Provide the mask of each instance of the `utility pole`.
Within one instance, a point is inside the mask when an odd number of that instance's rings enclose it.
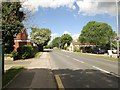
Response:
[[[4,49],[3,38],[3,34],[2,36],[3,32],[0,28],[0,75],[1,73],[0,78],[0,90],[1,90],[2,84],[2,76],[4,73]],[[0,24],[0,26],[1,26],[1,25]]]
[[[118,0],[116,0],[116,27],[117,39],[117,58],[119,58],[120,57],[119,54],[119,37],[118,24]]]
[[[2,65],[3,59],[3,55],[2,50],[3,52],[2,43],[3,45],[2,40],[2,28],[0,28],[0,90],[2,90],[2,76],[3,70],[2,72],[3,68]],[[0,4],[0,12],[3,12],[2,11],[2,4]],[[1,21],[2,16],[1,18],[2,14],[0,13],[0,19]],[[0,22],[0,27],[2,27],[2,23]]]
[[[110,50],[112,50],[112,39],[110,37]]]

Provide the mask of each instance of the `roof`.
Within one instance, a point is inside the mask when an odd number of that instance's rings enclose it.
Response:
[[[27,32],[25,28],[23,28],[17,35],[15,39],[13,40],[28,40],[28,36]]]
[[[80,42],[72,42],[73,47],[75,45],[80,45]]]

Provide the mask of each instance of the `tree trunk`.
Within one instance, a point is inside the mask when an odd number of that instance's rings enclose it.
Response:
[[[43,51],[43,46],[39,45],[38,46],[38,51],[41,52]]]

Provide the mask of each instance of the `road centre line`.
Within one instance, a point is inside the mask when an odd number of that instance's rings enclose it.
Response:
[[[74,59],[76,61],[77,61],[81,63],[86,63],[75,58],[71,58]]]

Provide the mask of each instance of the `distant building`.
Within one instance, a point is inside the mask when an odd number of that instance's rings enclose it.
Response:
[[[69,47],[69,51],[74,51],[75,48],[79,48],[77,49],[88,47],[93,47],[97,46],[93,44],[89,44],[85,43],[87,44],[82,44],[79,42],[71,42],[70,46]]]
[[[14,51],[17,51],[17,47],[18,48],[24,45],[31,44],[32,44],[30,40],[28,39],[28,35],[26,29],[24,27],[19,34],[18,32],[18,34],[14,40],[14,44],[15,42],[14,47]]]
[[[74,51],[74,49],[75,47],[80,48],[80,42],[72,42],[69,47],[69,51]]]

